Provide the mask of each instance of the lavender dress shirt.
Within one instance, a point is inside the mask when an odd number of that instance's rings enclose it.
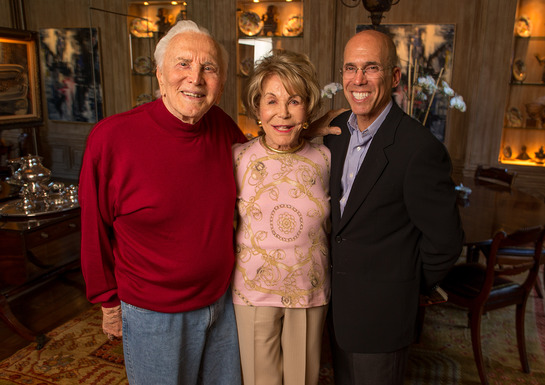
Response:
[[[344,164],[341,182],[342,187],[340,205],[341,215],[343,214],[353,183],[359,171],[361,165],[367,153],[373,138],[376,133],[388,114],[392,106],[392,100],[374,122],[363,132],[359,130],[356,116],[353,112],[348,121],[348,126],[351,136]]]

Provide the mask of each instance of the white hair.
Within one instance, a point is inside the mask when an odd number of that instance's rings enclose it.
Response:
[[[212,39],[218,50],[221,69],[220,73],[224,82],[227,76],[228,58],[228,53],[224,46],[214,39],[207,29],[198,25],[194,22],[190,20],[181,20],[173,26],[163,38],[157,43],[154,56],[158,68],[162,69],[164,58],[168,45],[173,37],[180,34],[190,32],[202,34]]]

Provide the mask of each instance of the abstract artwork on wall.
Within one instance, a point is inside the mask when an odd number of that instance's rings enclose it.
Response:
[[[380,24],[377,29],[392,37],[396,46],[402,73],[401,83],[394,93],[395,101],[409,114],[422,122],[427,109],[427,103],[413,96],[412,110],[410,106],[411,97],[408,93],[408,83],[411,78],[412,85],[421,77],[431,76],[436,81],[441,73],[441,79],[445,81],[450,85],[452,76],[455,32],[455,24]],[[445,135],[447,111],[449,107],[449,98],[439,93],[434,96],[425,124],[438,139],[444,141]],[[370,25],[357,25],[356,32],[374,28]]]
[[[102,94],[99,60],[98,33],[97,28],[68,28],[58,29],[51,28],[40,30],[40,48],[42,60],[42,69],[44,80],[44,87],[47,104],[48,116],[50,120],[91,123],[96,123],[103,117]]]

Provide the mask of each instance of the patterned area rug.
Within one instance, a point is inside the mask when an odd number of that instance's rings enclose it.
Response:
[[[429,307],[426,311],[426,318],[421,342],[412,346],[410,350],[408,370],[405,385],[421,385],[425,384],[442,385],[481,385],[473,356],[470,331],[467,327],[467,312],[447,303]],[[490,385],[533,384],[531,385],[545,384],[545,315],[543,311],[543,300],[538,298],[534,292],[528,301],[525,324],[527,349],[528,357],[531,373],[527,374],[522,371],[516,342],[515,313],[514,306],[493,311],[483,316],[481,330],[482,351]]]
[[[76,318],[47,334],[50,340],[41,351],[32,344],[0,363],[0,385],[43,385],[62,384],[123,385],[128,384],[124,371],[122,345],[120,341],[109,341],[101,330],[101,312],[99,306],[95,306]],[[426,312],[426,321],[420,343],[411,347],[405,385],[480,385],[472,353],[470,334],[466,326],[466,312],[448,304],[429,307]],[[545,319],[543,300],[533,296],[529,301],[526,321],[527,347],[531,370],[529,375],[521,371],[516,344],[514,307],[491,312],[483,318],[482,333],[483,352],[490,385],[523,384],[534,385],[545,384]],[[323,351],[323,359],[319,385],[334,385],[329,349],[326,342]]]
[[[102,315],[100,306],[96,305],[84,313],[47,334],[50,339],[41,350],[36,350],[34,343],[22,349],[9,358],[0,363],[0,385],[69,385],[73,384],[110,385],[129,384],[126,379],[124,365],[118,361],[119,354],[115,357],[100,353],[102,347],[108,344],[108,339],[101,331]],[[108,349],[113,353],[113,349]]]

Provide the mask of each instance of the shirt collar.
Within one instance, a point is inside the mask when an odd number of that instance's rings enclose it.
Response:
[[[356,131],[358,131],[360,135],[369,135],[374,136],[386,118],[386,117],[390,111],[393,104],[392,99],[377,118],[365,131],[361,132],[359,130],[357,120],[357,116],[352,112],[349,118],[347,123],[349,131],[351,135]]]

